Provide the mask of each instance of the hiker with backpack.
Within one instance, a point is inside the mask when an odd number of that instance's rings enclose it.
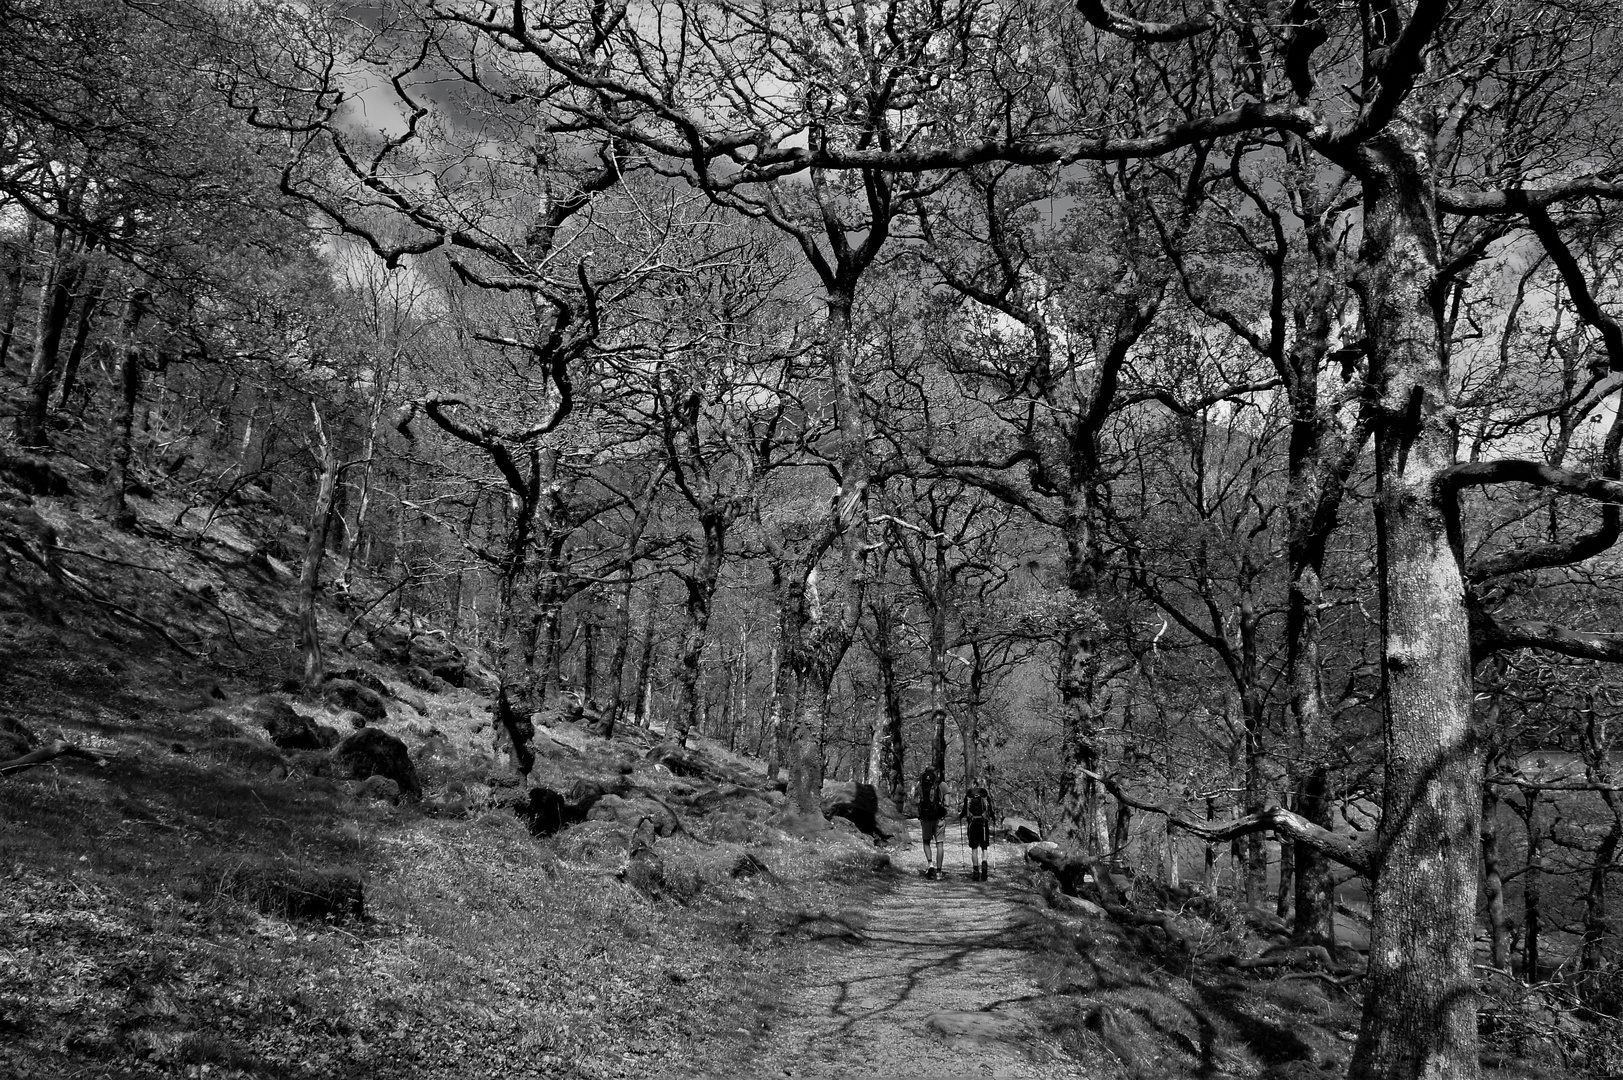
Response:
[[[944,839],[941,822],[947,816],[942,790],[941,781],[932,765],[925,768],[918,782],[915,792],[927,866],[925,877],[932,880],[940,877],[944,869],[943,859]],[[932,858],[932,843],[934,847]]]
[[[972,880],[988,880],[987,856],[993,808],[983,779],[975,778],[965,793],[959,816],[960,821],[967,821],[967,841],[970,852],[972,868]]]

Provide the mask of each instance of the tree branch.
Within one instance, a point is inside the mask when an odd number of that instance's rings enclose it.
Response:
[[[1176,23],[1152,22],[1135,19],[1114,10],[1099,0],[1077,0],[1076,7],[1088,22],[1100,30],[1135,42],[1178,42],[1210,32],[1216,25],[1216,19],[1209,13]]]
[[[1132,808],[1165,816],[1173,826],[1211,843],[1226,842],[1239,836],[1266,830],[1305,844],[1337,863],[1369,878],[1375,873],[1372,845],[1360,837],[1344,835],[1325,829],[1282,807],[1274,806],[1219,827],[1213,827],[1170,808],[1131,797],[1114,779],[1083,769],[1077,770],[1102,784],[1113,797]]]
[[[1542,462],[1523,459],[1502,459],[1493,461],[1459,463],[1445,470],[1440,482],[1448,492],[1455,492],[1466,487],[1476,487],[1509,483],[1524,483],[1535,487],[1554,488],[1565,493],[1584,497],[1605,503],[1623,503],[1623,481],[1565,469]]]

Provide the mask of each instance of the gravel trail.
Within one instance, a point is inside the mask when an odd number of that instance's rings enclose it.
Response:
[[[787,990],[777,1020],[759,1041],[752,1075],[817,1080],[825,1078],[995,1078],[999,1080],[1059,1080],[1088,1075],[1052,1040],[1044,1035],[1034,1007],[1043,997],[1027,972],[1030,950],[1040,947],[1035,913],[1015,900],[1015,890],[999,881],[999,868],[1018,864],[1019,848],[994,847],[992,880],[972,882],[961,864],[959,829],[954,826],[947,838],[948,874],[941,880],[922,879],[923,853],[915,845],[896,860],[904,875],[890,891],[877,899],[854,940],[828,942],[816,948],[798,985]]]

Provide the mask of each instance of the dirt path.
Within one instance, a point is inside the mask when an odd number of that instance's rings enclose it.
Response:
[[[778,1020],[760,1041],[757,1076],[801,1078],[998,1078],[1002,1080],[1079,1077],[1086,1074],[1042,1031],[1033,1007],[1042,996],[1028,974],[1029,950],[1038,946],[1033,913],[1013,901],[1014,889],[999,881],[998,866],[1018,864],[1019,848],[994,849],[991,881],[971,882],[962,865],[958,828],[947,837],[947,876],[941,880],[922,879],[923,855],[916,845],[896,859],[905,876],[875,904],[856,941],[831,943],[814,952],[800,985],[786,991]]]

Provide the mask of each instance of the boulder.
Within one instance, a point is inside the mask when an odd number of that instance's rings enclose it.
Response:
[[[802,839],[812,839],[827,835],[829,830],[828,821],[820,814],[801,814],[791,804],[768,818],[768,824],[792,836]]]
[[[907,820],[888,799],[879,798],[876,816],[876,826],[886,835],[878,842],[885,846],[899,849],[908,847],[911,842],[911,828]]]
[[[356,668],[351,668],[330,673],[322,681],[327,682],[342,680],[351,681],[369,689],[381,697],[386,698],[391,696],[387,687],[380,678],[369,672]]]
[[[635,830],[628,846],[629,862],[621,874],[622,879],[651,899],[658,900],[665,894],[667,883],[663,862],[655,850],[655,832],[650,822],[642,822]]]
[[[419,714],[426,716],[431,709],[427,698],[408,687],[402,687],[391,695],[394,699],[407,706]]]
[[[339,735],[335,729],[319,724],[294,710],[291,705],[279,697],[266,695],[250,701],[247,714],[250,721],[263,728],[274,745],[283,750],[320,750],[329,748],[338,741]]]
[[[848,782],[825,784],[822,796],[822,811],[829,820],[841,819],[851,822],[861,833],[876,837],[880,836],[876,819],[878,810],[878,799],[875,787],[870,784],[852,781]]]
[[[862,832],[857,824],[848,818],[836,816],[828,819],[832,831],[836,833],[842,833],[854,838],[866,839],[867,835]]]
[[[349,679],[335,679],[323,684],[322,695],[326,701],[337,708],[350,710],[365,718],[369,723],[387,719],[387,708],[382,697],[373,690]]]
[[[371,776],[383,776],[395,781],[404,795],[413,799],[421,797],[421,785],[406,746],[400,739],[376,728],[367,727],[355,732],[344,739],[331,751],[334,760],[351,779],[365,779]]]
[[[257,697],[253,697],[242,703],[242,716],[258,728],[271,729],[271,724],[287,717],[299,715],[285,698],[277,697],[272,693],[262,693]]]
[[[407,667],[409,680],[421,689],[438,691],[445,684],[460,688],[466,684],[468,663],[456,646],[436,635],[418,634],[403,626],[390,625],[379,628],[372,635],[371,639],[380,656],[390,662]]]
[[[425,692],[441,693],[450,688],[449,684],[421,666],[409,666],[406,672],[406,680],[412,687]]]
[[[832,821],[836,819],[848,820],[861,832],[876,842],[905,846],[909,841],[909,830],[906,822],[887,800],[879,798],[875,787],[869,784],[852,781],[825,784],[822,802],[823,814]]]
[[[468,662],[455,647],[449,643],[419,638],[413,641],[409,657],[412,666],[422,668],[441,682],[455,688],[464,688],[468,681]]]
[[[598,737],[606,739],[613,738],[616,725],[611,711],[601,708],[596,702],[588,701],[583,710],[583,719],[589,732]]]
[[[568,826],[585,821],[596,804],[607,797],[618,797],[630,789],[630,782],[623,777],[606,784],[592,780],[578,779],[565,794],[544,786],[531,787],[524,796],[513,804],[515,813],[525,820],[532,834],[540,836],[551,835]],[[604,815],[597,820],[619,820],[611,815]]]
[[[703,779],[715,783],[738,783],[740,779],[731,768],[695,747],[682,748],[673,742],[665,741],[655,745],[644,754],[645,759],[663,768],[678,777]]]
[[[636,828],[646,820],[659,837],[674,836],[679,824],[666,808],[648,798],[626,798],[609,793],[596,801],[585,815],[587,820],[616,822]]]

